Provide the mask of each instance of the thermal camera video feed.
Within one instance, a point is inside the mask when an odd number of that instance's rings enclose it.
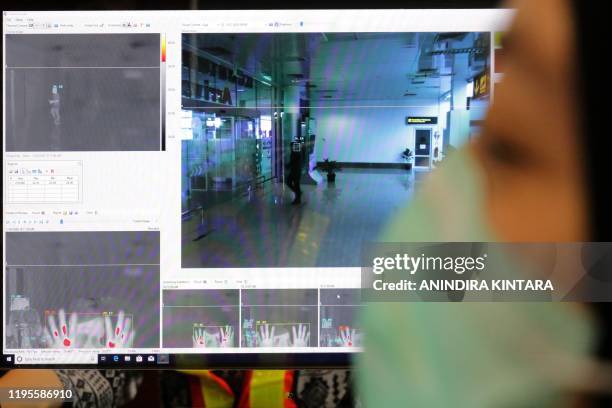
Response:
[[[238,347],[239,321],[239,290],[163,290],[163,346],[170,348],[196,348],[201,349],[231,347]]]
[[[12,34],[5,37],[6,88],[6,151],[143,151],[160,150],[161,123],[160,34]]]
[[[146,348],[159,347],[159,283],[160,279],[159,258],[159,232],[8,232],[6,236],[6,309],[7,317],[5,330],[8,348]]]
[[[357,322],[361,307],[361,293],[360,289],[320,289],[320,333],[321,337],[320,344],[321,347],[361,347],[363,344],[363,333]]]
[[[242,347],[312,347],[318,345],[317,308],[317,289],[253,289],[242,291]]]

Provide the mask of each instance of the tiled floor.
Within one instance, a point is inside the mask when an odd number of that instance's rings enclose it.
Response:
[[[260,267],[359,266],[362,243],[376,238],[388,219],[395,211],[408,203],[415,187],[426,173],[410,172],[404,170],[346,169],[338,173],[335,185],[328,185],[325,181],[318,185],[302,185],[304,203],[299,206],[289,205],[294,196],[287,187],[278,183],[268,183],[261,189],[252,192],[243,197],[206,206],[202,224],[199,212],[182,223],[182,267]]]

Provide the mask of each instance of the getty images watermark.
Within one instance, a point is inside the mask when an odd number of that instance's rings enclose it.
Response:
[[[523,243],[519,244],[481,243],[454,243],[372,243],[365,246],[362,255],[362,300],[371,302],[380,301],[554,301],[612,301],[612,243]]]

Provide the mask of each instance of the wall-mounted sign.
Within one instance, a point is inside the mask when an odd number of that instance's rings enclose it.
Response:
[[[406,124],[409,125],[430,125],[437,124],[438,122],[438,118],[436,117],[406,117]]]
[[[490,81],[490,74],[486,71],[476,76],[473,80],[473,97],[476,98],[484,97],[489,95]]]
[[[244,104],[245,100],[240,100],[237,92],[246,92],[243,96],[248,94],[249,89],[254,89],[254,79],[239,68],[230,68],[214,62],[193,53],[192,51],[183,49],[182,58],[183,70],[182,68],[183,94],[184,97],[202,100],[229,106]]]
[[[204,100],[219,103],[226,105],[231,105],[233,104],[231,95],[229,87],[224,87],[223,89],[219,89],[211,86],[209,86],[209,81],[204,81]]]

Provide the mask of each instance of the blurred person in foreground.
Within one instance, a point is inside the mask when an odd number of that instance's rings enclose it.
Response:
[[[479,138],[447,159],[425,184],[410,206],[395,216],[379,242],[552,242],[611,241],[610,219],[611,207],[604,140],[608,135],[597,128],[604,123],[608,109],[597,100],[598,94],[609,95],[604,89],[609,79],[598,70],[602,63],[594,47],[605,39],[603,13],[594,2],[574,0],[524,0],[508,5],[518,9],[513,25],[504,40],[505,74],[502,82],[495,90],[495,98]],[[358,359],[358,389],[365,407],[483,407],[612,406],[612,375],[608,359],[612,345],[609,334],[610,314],[606,303],[383,303],[370,303],[364,311],[365,351]]]

